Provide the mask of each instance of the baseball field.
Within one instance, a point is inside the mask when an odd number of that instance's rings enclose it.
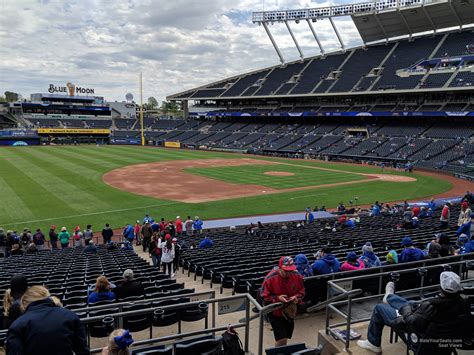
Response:
[[[24,227],[48,229],[51,224],[70,227],[91,224],[99,231],[106,222],[114,228],[121,228],[126,223],[131,223],[149,213],[156,218],[174,219],[178,215],[183,217],[199,215],[203,219],[299,211],[303,211],[305,207],[324,206],[328,208],[337,206],[339,201],[347,202],[356,198],[359,205],[371,204],[376,200],[386,202],[429,197],[442,194],[446,196],[455,193],[453,181],[433,174],[396,172],[373,167],[312,161],[277,159],[224,153],[125,146],[46,146],[42,147],[13,147],[0,149],[0,228],[20,230]]]

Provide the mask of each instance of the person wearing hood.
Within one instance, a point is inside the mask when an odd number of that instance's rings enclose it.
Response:
[[[313,275],[321,275],[328,274],[340,271],[340,264],[336,257],[332,253],[332,249],[328,246],[324,246],[317,254],[317,259],[312,266],[312,271]]]
[[[202,234],[203,225],[203,221],[197,216],[195,216],[195,219],[193,223],[193,230],[197,232],[198,234]]]
[[[401,244],[404,249],[401,253],[399,259],[401,264],[402,263],[416,261],[418,261],[424,259],[424,254],[422,250],[413,246],[413,242],[411,238],[407,236],[402,239]]]
[[[115,293],[111,291],[111,287],[110,283],[106,277],[102,275],[97,278],[95,286],[94,291],[89,294],[88,301],[89,304],[95,303],[95,302],[107,300],[108,301],[112,301],[116,299]]]
[[[3,323],[4,329],[8,329],[13,322],[22,315],[21,304],[21,298],[27,289],[28,287],[28,282],[26,278],[23,274],[14,274],[10,281],[10,286],[5,292],[3,300],[3,312],[4,318]]]
[[[106,244],[110,243],[112,240],[113,234],[114,234],[112,229],[111,229],[109,224],[107,223],[103,229],[101,233],[103,238],[103,243]]]
[[[209,248],[213,247],[213,242],[208,236],[204,236],[206,237],[199,243],[198,248]]]
[[[362,256],[358,259],[364,264],[364,268],[369,268],[378,267],[382,265],[378,256],[374,253],[373,248],[371,242],[367,242],[362,248]]]
[[[294,264],[296,265],[296,269],[299,274],[304,277],[307,277],[312,275],[311,267],[310,266],[309,261],[306,256],[305,254],[297,254],[294,260]]]
[[[458,239],[457,246],[458,244],[458,250],[457,248],[456,254],[466,254],[474,252],[474,239],[469,240],[468,236],[464,234],[462,234]]]
[[[341,271],[347,271],[360,270],[365,268],[365,267],[364,263],[359,260],[357,260],[357,254],[354,252],[349,252],[347,255],[347,259],[341,266]]]

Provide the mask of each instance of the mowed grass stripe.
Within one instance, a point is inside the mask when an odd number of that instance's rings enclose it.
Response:
[[[102,171],[107,171],[114,168],[118,166],[122,166],[125,162],[118,159],[113,161],[109,158],[105,159],[94,154],[92,154],[88,151],[75,151],[64,149],[45,149],[43,153],[49,154],[53,156],[57,156],[76,161],[80,165],[88,168],[98,174]]]
[[[78,166],[74,164],[71,169],[66,169],[64,166],[72,163],[64,159],[57,157],[53,160],[51,157],[43,158],[35,155],[34,151],[30,150],[23,150],[19,149],[17,156],[17,164],[19,159],[25,166],[33,164],[37,168],[32,168],[32,171],[27,173],[53,194],[68,204],[80,206],[82,211],[91,211],[100,208],[107,208],[110,206],[90,190],[95,184],[85,174],[81,174]]]
[[[135,164],[137,163],[137,159],[135,157],[131,157],[127,155],[110,153],[108,148],[104,146],[98,148],[94,146],[94,148],[90,147],[68,147],[65,149],[67,153],[74,154],[79,154],[82,158],[92,157],[98,161],[105,162],[112,167],[116,167],[121,166]]]
[[[2,196],[2,203],[0,203],[0,224],[5,221],[9,221],[14,220],[17,218],[22,218],[25,220],[32,218],[34,215],[27,204],[23,200],[15,191],[5,180],[3,177],[0,177],[0,196]]]
[[[9,206],[12,210],[19,211],[26,206],[30,211],[33,216],[38,217],[39,216],[44,217],[51,216],[51,206],[53,210],[58,209],[65,215],[77,213],[77,210],[71,206],[70,202],[59,198],[54,191],[50,191],[48,188],[38,181],[37,176],[30,171],[33,169],[30,164],[27,168],[22,169],[18,166],[18,162],[15,158],[13,163],[6,161],[3,162],[3,168],[9,173],[1,175],[7,185],[13,190],[20,203],[15,203]],[[13,223],[14,219],[9,221],[2,221],[3,224]],[[13,157],[17,155],[12,154]]]

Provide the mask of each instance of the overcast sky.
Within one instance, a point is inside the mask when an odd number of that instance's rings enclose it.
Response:
[[[103,95],[109,101],[124,99],[126,93],[131,92],[138,100],[138,73],[142,70],[144,78],[144,99],[154,95],[160,102],[167,95],[233,75],[279,63],[278,58],[263,28],[251,23],[251,11],[315,7],[330,5],[329,1],[295,0],[122,0],[1,0],[0,25],[0,94],[7,90],[18,92],[27,97],[33,92],[46,92],[50,83],[63,87],[68,80],[79,86],[94,88],[97,95]],[[319,51],[305,22],[291,26],[306,56],[317,55]],[[275,25],[271,27],[286,60],[297,59],[298,54],[284,25]],[[314,25],[326,49],[338,49],[337,41],[328,21],[320,21]],[[350,45],[360,44],[360,38],[356,34],[355,27],[349,19],[340,19],[336,22],[345,42]],[[357,2],[353,0],[336,0],[332,4]]]

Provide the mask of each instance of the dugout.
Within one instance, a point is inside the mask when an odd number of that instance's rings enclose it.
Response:
[[[37,130],[42,144],[109,144],[110,141],[111,129],[73,129],[51,128],[46,129],[42,128]]]

